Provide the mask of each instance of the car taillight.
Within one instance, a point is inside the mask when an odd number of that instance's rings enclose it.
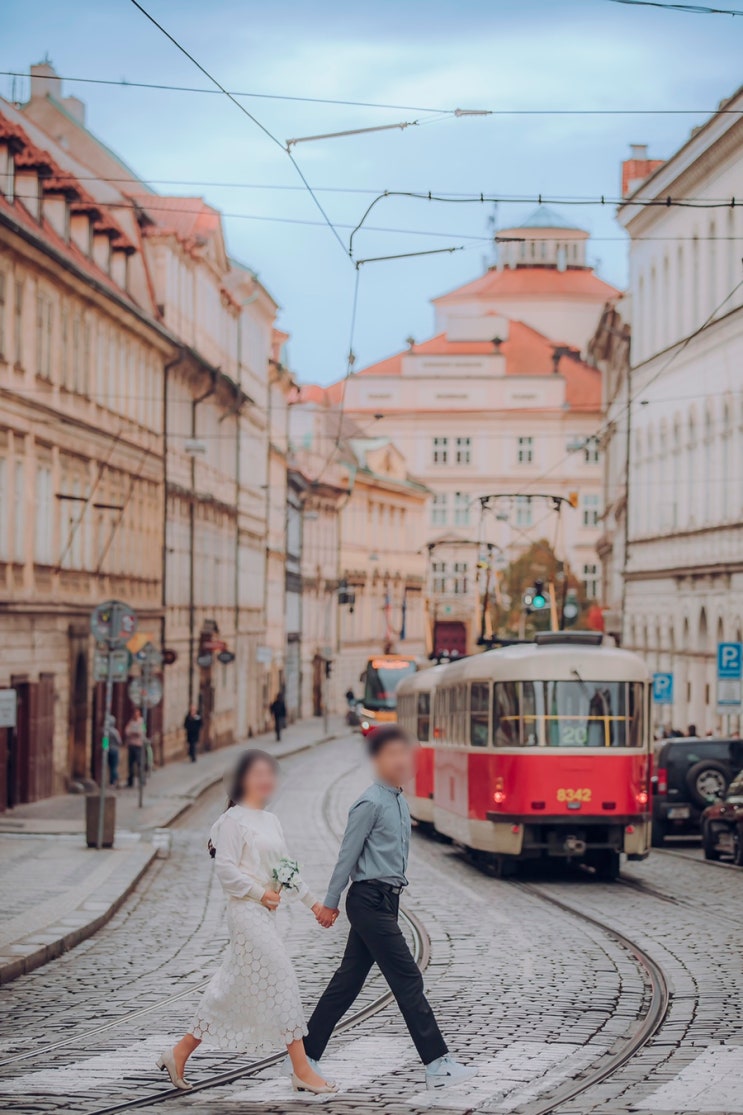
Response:
[[[666,794],[668,789],[667,772],[666,768],[659,768],[657,772],[657,794]]]

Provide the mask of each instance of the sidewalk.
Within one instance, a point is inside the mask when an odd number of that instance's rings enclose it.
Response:
[[[0,816],[0,893],[4,896],[0,913],[0,985],[45,963],[90,936],[111,918],[152,862],[163,842],[160,830],[167,827],[229,770],[236,755],[247,746],[261,747],[282,759],[342,734],[345,725],[341,717],[331,717],[327,736],[321,719],[306,720],[287,727],[279,744],[268,734],[200,756],[197,763],[176,760],[152,773],[145,788],[143,809],[138,808],[138,789],[117,791],[117,824],[114,848],[98,851],[85,846],[84,795],[65,794],[16,808]]]

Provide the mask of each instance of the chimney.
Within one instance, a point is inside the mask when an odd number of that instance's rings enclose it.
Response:
[[[623,198],[630,196],[653,172],[663,165],[664,160],[648,158],[648,146],[644,144],[630,144],[630,158],[623,161],[622,166],[621,193]]]
[[[57,74],[47,57],[42,62],[30,67],[31,83],[31,100],[44,97],[48,94],[60,101],[62,90],[61,79]]]
[[[75,96],[66,96],[62,102],[64,107],[70,116],[81,126],[85,126],[86,112],[86,107],[84,102]]]

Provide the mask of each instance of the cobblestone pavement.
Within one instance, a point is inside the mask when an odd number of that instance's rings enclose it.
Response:
[[[319,1101],[334,1115],[382,1110],[408,1115],[434,1108],[446,1112],[530,1112],[538,1096],[547,1099],[562,1082],[596,1066],[633,1032],[648,1003],[648,987],[634,958],[599,927],[545,903],[538,893],[483,875],[450,846],[415,837],[407,903],[430,935],[431,957],[424,980],[451,1048],[480,1067],[479,1077],[460,1091],[424,1092],[422,1070],[394,1004],[332,1041],[325,1071],[339,1081],[340,1094],[330,1100],[296,1099],[277,1069],[167,1102],[163,1111],[232,1115],[241,1110],[294,1114]],[[221,900],[204,847],[206,832],[221,803],[217,792],[208,795],[177,824],[171,859],[158,861],[109,925],[77,949],[0,991],[0,1111],[91,1113],[118,1102],[158,1093],[164,1086],[152,1068],[155,1054],[188,1027],[199,988],[218,962],[225,940]],[[617,927],[659,962],[671,983],[672,999],[667,1019],[653,1041],[608,1080],[559,1107],[567,1115],[624,1112],[742,1112],[743,1035],[740,1024],[741,978],[738,948],[742,876],[686,858],[658,853],[648,864],[628,866],[625,884],[602,884],[591,879],[532,877],[532,886]],[[348,737],[285,762],[285,780],[276,807],[310,885],[322,894],[347,806],[365,782],[358,737]],[[344,923],[324,933],[299,904],[281,912],[308,1006],[312,1004],[343,949]],[[197,1081],[250,1060],[213,1052],[204,1044],[194,1057],[190,1076]],[[379,975],[368,983],[363,1002],[372,1003],[385,990]],[[20,1061],[11,1058],[35,1049],[44,1055]],[[70,1042],[44,1054],[45,1045]]]

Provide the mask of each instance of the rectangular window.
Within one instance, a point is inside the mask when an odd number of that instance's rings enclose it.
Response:
[[[0,359],[5,359],[7,354],[6,345],[6,315],[7,293],[7,276],[4,271],[0,271]]]
[[[443,465],[448,463],[448,437],[434,437],[433,442],[433,463],[437,465]]]
[[[432,587],[434,594],[445,594],[447,586],[447,566],[445,562],[438,561],[432,563]]]
[[[453,565],[453,593],[460,595],[466,595],[468,590],[468,567],[466,562],[455,562]]]
[[[534,439],[530,436],[522,436],[517,438],[517,459],[519,464],[529,464],[533,463],[534,457]]]
[[[468,526],[470,521],[470,499],[468,493],[456,492],[454,496],[454,525],[461,526]]]
[[[52,341],[53,319],[53,305],[50,297],[42,292],[38,292],[36,302],[36,374],[46,379],[51,379]]]
[[[455,457],[457,465],[471,465],[471,445],[472,439],[469,437],[456,437],[456,453]]]
[[[583,565],[583,579],[586,595],[589,600],[594,600],[598,599],[599,593],[599,576],[598,565],[595,563],[588,563]]]
[[[445,493],[437,493],[432,496],[431,511],[431,523],[435,526],[441,526],[446,525],[448,517],[448,495]]]
[[[533,519],[533,513],[532,498],[529,496],[518,496],[516,499],[516,525],[522,527],[527,527],[532,525]]]
[[[37,564],[51,566],[52,558],[53,499],[52,494],[52,475],[51,468],[47,465],[41,465],[37,468],[36,479],[36,493],[34,547],[34,559]]]
[[[13,522],[14,526],[14,550],[13,554],[15,562],[23,564],[25,560],[25,471],[23,462],[16,461],[15,465],[13,494],[14,504]]]
[[[470,744],[474,747],[488,747],[490,740],[489,713],[489,683],[473,683],[471,687],[470,700]]]
[[[8,549],[8,531],[2,527],[2,524],[7,524],[9,513],[7,483],[8,472],[7,463],[5,458],[0,457],[0,561],[7,561],[9,556]]]
[[[599,449],[598,438],[592,437],[586,440],[583,448],[584,462],[587,464],[597,464],[599,461]]]
[[[588,527],[595,527],[599,524],[600,504],[600,496],[593,494],[583,496],[582,519],[583,526]]]
[[[417,699],[417,739],[422,742],[428,742],[430,738],[430,693],[419,693]]]
[[[23,359],[23,338],[22,334],[23,326],[23,282],[19,280],[14,283],[14,337],[13,342],[14,362],[17,366],[22,367]]]

